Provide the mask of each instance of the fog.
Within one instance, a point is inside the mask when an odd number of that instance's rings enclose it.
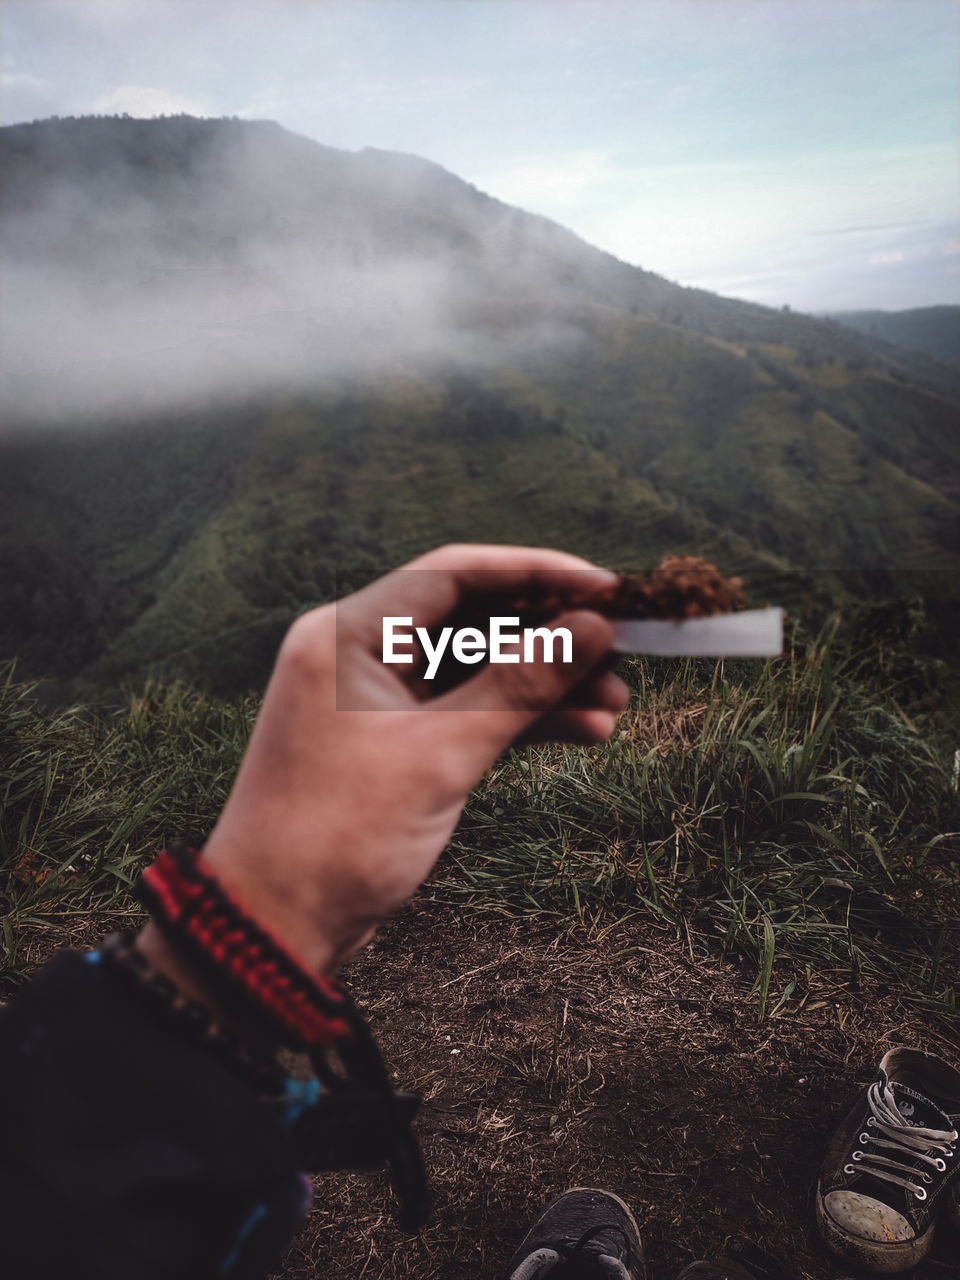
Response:
[[[53,121],[3,129],[0,222],[0,410],[7,425],[116,419],[269,393],[320,388],[344,379],[369,381],[397,371],[461,371],[563,350],[578,338],[576,326],[557,319],[563,283],[557,264],[573,237],[541,219],[520,215],[424,160],[378,152],[342,153],[291,135],[273,124],[175,118],[150,121],[99,119]]]

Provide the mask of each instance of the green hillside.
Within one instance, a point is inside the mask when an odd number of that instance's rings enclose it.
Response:
[[[832,313],[828,318],[873,338],[926,353],[938,360],[953,364],[960,364],[960,306],[934,306],[893,312],[883,311],[853,311]]]
[[[960,578],[957,441],[952,407],[878,375],[852,375],[833,366],[806,369],[776,347],[740,351],[654,322],[595,313],[583,319],[595,327],[593,346],[562,371],[434,382],[402,377],[378,388],[254,404],[195,419],[161,420],[135,430],[53,436],[7,448],[0,484],[1,587],[7,648],[36,672],[108,687],[152,673],[188,676],[224,691],[261,684],[283,629],[295,614],[449,539],[546,543],[620,567],[648,566],[668,551],[695,551],[791,600],[838,589],[838,570],[863,570],[854,584],[863,592],[907,594]]]
[[[149,675],[182,676],[224,692],[262,685],[282,630],[297,613],[446,540],[547,543],[620,568],[650,566],[666,552],[696,551],[747,577],[756,596],[805,607],[850,595],[875,598],[925,594],[931,614],[950,627],[960,582],[960,375],[933,360],[876,343],[836,324],[687,290],[600,252],[559,227],[497,202],[415,156],[334,152],[267,124],[182,119],[162,121],[76,120],[0,129],[4,260],[24,307],[0,444],[0,657],[17,656],[25,673],[50,678],[50,699],[115,693]]]

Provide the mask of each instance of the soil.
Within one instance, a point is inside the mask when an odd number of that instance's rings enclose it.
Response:
[[[813,1226],[812,1197],[826,1142],[890,1046],[901,1043],[931,1049],[960,1067],[960,1052],[941,1026],[882,986],[815,978],[763,1022],[749,993],[755,974],[701,953],[658,921],[637,917],[602,939],[567,937],[536,921],[465,914],[421,900],[388,926],[345,974],[401,1087],[424,1096],[417,1127],[435,1195],[435,1215],[419,1237],[404,1236],[393,1224],[386,1179],[378,1174],[330,1173],[316,1179],[315,1206],[277,1273],[278,1280],[312,1280],[315,1276],[455,1279],[498,1277],[529,1224],[551,1199],[572,1185],[612,1189],[630,1204],[643,1229],[652,1280],[671,1280],[691,1260],[729,1252],[748,1242],[779,1255],[789,1278],[832,1280],[856,1274],[827,1255]],[[932,1256],[911,1275],[920,1280],[960,1278],[960,1239],[943,1224]],[[770,985],[778,994],[795,971],[789,966]]]

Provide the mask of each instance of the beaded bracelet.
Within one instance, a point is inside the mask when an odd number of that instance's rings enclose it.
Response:
[[[262,1095],[279,1096],[284,1094],[289,1077],[279,1062],[256,1059],[245,1051],[236,1036],[219,1026],[212,1012],[197,1001],[185,997],[165,975],[152,972],[146,959],[135,947],[133,933],[111,934],[98,948],[101,966],[127,991],[136,995],[176,1034],[193,1045],[209,1051],[233,1072],[241,1077]]]

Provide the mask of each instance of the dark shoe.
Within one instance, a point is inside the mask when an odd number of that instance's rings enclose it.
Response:
[[[538,1280],[549,1276],[553,1280],[645,1280],[646,1274],[642,1242],[637,1224],[627,1205],[613,1193],[595,1189],[575,1188],[563,1194],[548,1207],[529,1230],[507,1266],[508,1280]]]
[[[677,1278],[677,1280],[757,1280],[756,1273],[747,1269],[735,1260],[724,1258],[718,1258],[714,1260],[698,1261],[686,1267]]]
[[[895,1048],[882,1058],[877,1081],[870,1085],[832,1138],[822,1169],[816,1197],[817,1223],[824,1241],[839,1257],[879,1273],[895,1273],[915,1267],[931,1249],[937,1216],[945,1209],[960,1171],[960,1073],[934,1055],[907,1048]]]
[[[784,1271],[778,1260],[750,1245],[745,1245],[737,1259],[723,1257],[695,1262],[684,1269],[676,1280],[784,1280]]]

